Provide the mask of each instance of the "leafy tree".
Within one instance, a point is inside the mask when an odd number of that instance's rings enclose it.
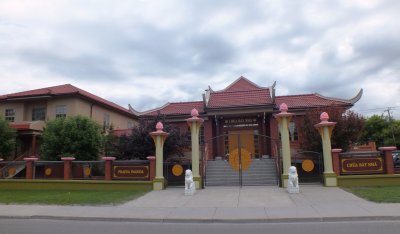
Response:
[[[116,150],[116,158],[126,160],[131,159],[146,159],[147,156],[155,154],[155,146],[153,140],[149,134],[151,132],[155,131],[155,127],[157,122],[161,120],[160,117],[158,117],[152,120],[141,120],[138,126],[134,127],[130,135],[124,135],[120,137],[115,141]],[[164,144],[164,157],[165,159],[173,155],[183,156],[185,151],[190,147],[189,133],[181,133],[177,127],[166,122],[162,120],[164,127],[164,131],[170,133],[166,140]]]
[[[400,120],[394,120],[390,121],[389,119],[382,115],[373,115],[366,120],[365,127],[361,137],[361,142],[365,143],[369,141],[375,141],[377,147],[386,146],[391,146],[395,145],[399,147],[400,145]]]
[[[79,160],[96,160],[102,148],[102,141],[101,128],[97,123],[90,119],[82,116],[78,116],[76,117],[70,117],[57,119],[48,123],[42,135],[41,156],[42,159],[51,160],[58,160],[63,156],[72,156]]]
[[[8,158],[15,148],[16,140],[16,131],[10,127],[8,121],[4,120],[0,115],[0,157]]]
[[[314,125],[320,122],[320,114],[323,112],[327,112],[330,118],[329,121],[333,122],[337,122],[333,131],[332,136],[331,142],[333,148],[340,148],[346,151],[352,143],[353,144],[357,142],[362,132],[364,126],[365,120],[362,116],[352,111],[348,110],[347,111],[343,108],[335,106],[330,106],[330,107],[318,109],[308,110],[305,115],[303,122],[299,128],[299,132],[301,136],[301,140],[300,144],[303,149],[308,150],[320,152],[322,151],[322,141],[320,136],[317,130]]]

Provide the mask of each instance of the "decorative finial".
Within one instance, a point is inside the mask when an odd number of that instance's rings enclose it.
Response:
[[[323,122],[327,122],[329,120],[329,116],[328,113],[324,112],[320,115],[320,120]]]
[[[197,118],[199,115],[198,110],[195,108],[193,108],[191,112],[191,116],[194,118]]]
[[[288,111],[288,107],[286,103],[282,103],[280,106],[279,110],[282,112],[287,112]]]
[[[159,121],[156,125],[156,130],[158,131],[162,131],[164,127],[162,123],[160,122]]]

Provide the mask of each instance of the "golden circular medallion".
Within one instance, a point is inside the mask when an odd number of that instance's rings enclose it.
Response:
[[[46,168],[45,170],[45,174],[46,176],[50,176],[52,173],[52,169],[50,168]]]
[[[84,175],[88,177],[89,176],[91,175],[91,168],[89,167],[85,167],[84,170]]]
[[[242,171],[246,171],[249,167],[251,163],[251,156],[250,152],[243,148],[241,150],[241,157]],[[236,148],[229,153],[229,163],[233,169],[238,171],[239,169],[239,152],[237,148]]]
[[[310,172],[314,169],[314,165],[315,166],[313,161],[308,159],[304,160],[303,159],[302,165],[302,169],[306,172]]]
[[[12,167],[8,169],[8,175],[10,176],[14,176],[16,172],[16,168],[14,167]]]
[[[172,168],[172,173],[174,176],[178,176],[182,175],[183,171],[183,167],[179,164],[175,164]]]

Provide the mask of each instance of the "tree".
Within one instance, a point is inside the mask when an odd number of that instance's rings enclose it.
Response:
[[[361,139],[362,142],[365,143],[369,141],[374,141],[378,147],[385,146],[394,146],[392,145],[400,146],[400,120],[394,120],[390,121],[389,119],[382,115],[373,115],[366,120],[365,127],[362,134]]]
[[[63,156],[72,156],[79,160],[97,160],[102,148],[102,141],[101,128],[97,123],[90,119],[82,116],[75,117],[70,117],[57,119],[49,122],[44,130],[42,137],[41,154],[41,159],[52,160],[58,160]]]
[[[16,140],[16,131],[9,126],[9,122],[5,120],[0,116],[0,157],[8,158],[15,148]]]
[[[343,108],[335,106],[330,106],[330,107],[318,109],[309,110],[305,113],[303,124],[299,128],[300,135],[302,136],[300,142],[301,146],[304,150],[308,150],[320,152],[322,151],[322,143],[321,138],[317,130],[314,125],[320,122],[320,114],[323,112],[327,112],[330,117],[329,121],[333,122],[337,122],[333,131],[331,140],[332,148],[339,148],[346,150],[351,146],[349,145],[356,143],[359,139],[363,129],[365,123],[365,119],[360,115],[352,111],[348,110],[347,111]]]
[[[155,154],[155,146],[153,140],[149,134],[151,132],[155,131],[155,127],[157,122],[161,120],[160,116],[152,120],[141,120],[138,126],[134,127],[130,135],[124,135],[118,138],[115,142],[116,152],[118,152],[116,156],[119,159],[127,160],[132,159],[146,159],[147,156]],[[164,158],[166,159],[173,155],[183,156],[185,151],[190,147],[189,133],[181,133],[177,127],[166,122],[162,120],[164,127],[164,131],[170,133],[166,140],[164,144]]]

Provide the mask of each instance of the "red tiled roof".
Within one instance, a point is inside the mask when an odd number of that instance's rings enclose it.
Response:
[[[210,96],[208,101],[207,108],[235,107],[243,106],[264,105],[269,105],[273,104],[269,88],[265,87],[261,87],[255,84],[244,77],[239,77],[238,79],[226,88],[222,90],[218,91],[210,91]]]
[[[194,102],[187,102],[169,103],[159,108],[154,109],[143,113],[142,115],[153,116],[160,114],[163,115],[190,115],[192,109],[195,108],[201,113],[204,112],[204,105],[202,101],[196,101]]]
[[[55,96],[68,95],[77,94],[96,102],[100,103],[107,107],[117,110],[126,114],[135,115],[128,110],[114,103],[97,96],[86,91],[78,88],[70,84],[66,84],[64,85],[56,86],[38,89],[9,94],[1,96],[0,100],[5,100],[15,98],[25,98],[39,96]]]
[[[229,92],[242,91],[254,90],[261,89],[266,89],[263,87],[261,87],[255,84],[246,78],[242,76],[235,81],[233,83],[223,90],[219,91],[221,92],[225,92],[225,91]]]
[[[257,90],[240,91],[230,92],[213,92],[210,94],[210,98],[208,102],[208,108],[232,107],[245,106],[261,105],[265,105],[272,104],[272,100],[270,94],[269,89],[261,89]]]
[[[292,108],[300,108],[317,107],[333,105],[350,105],[352,104],[348,101],[331,98],[324,97],[318,94],[305,94],[301,95],[295,95],[281,96],[277,96],[275,101],[278,108],[282,103],[286,103],[287,104],[289,109]]]

